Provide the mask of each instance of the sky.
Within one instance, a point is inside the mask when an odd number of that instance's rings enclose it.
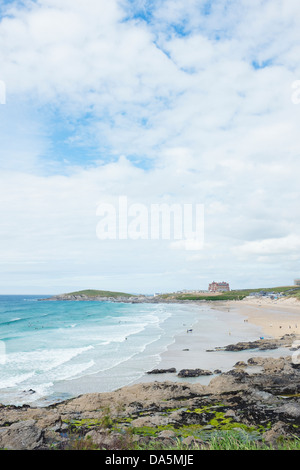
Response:
[[[233,289],[291,285],[300,275],[300,158],[300,99],[295,99],[300,73],[300,4],[297,0],[65,0],[2,0],[0,6],[0,84],[5,85],[5,104],[0,104],[0,294],[54,294],[89,288],[136,293],[172,292],[184,289],[206,289],[211,281],[228,281]],[[154,204],[204,206],[204,243],[201,249],[188,249],[185,240],[143,239],[98,239],[99,204],[109,204],[117,209],[119,197],[126,197],[130,205],[136,204],[148,209]]]

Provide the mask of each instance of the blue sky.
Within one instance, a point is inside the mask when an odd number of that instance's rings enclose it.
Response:
[[[299,78],[299,27],[300,6],[298,0],[232,0],[228,1],[174,0],[86,0],[1,2],[0,16],[0,80],[5,81],[7,92],[6,105],[0,105],[0,184],[1,293],[56,293],[82,288],[98,288],[148,293],[193,288],[206,289],[211,280],[228,280],[235,288],[290,284],[300,273],[299,181],[299,131],[300,107],[292,103],[292,83]],[[101,242],[96,238],[97,204],[104,201],[116,203],[120,195],[126,195],[130,201],[148,206],[156,203],[205,204],[205,245],[202,251],[187,251],[182,244],[152,240]]]

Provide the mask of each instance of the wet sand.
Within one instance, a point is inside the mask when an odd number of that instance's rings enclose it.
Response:
[[[187,330],[183,333],[174,337],[174,341],[165,351],[160,354],[160,362],[156,368],[159,369],[168,369],[175,368],[177,373],[173,373],[152,375],[145,375],[136,382],[166,381],[167,380],[183,382],[190,382],[200,383],[204,385],[208,384],[215,375],[214,371],[218,370],[224,372],[230,370],[237,361],[245,360],[251,356],[261,355],[261,352],[255,352],[243,351],[234,353],[226,351],[214,351],[218,347],[224,347],[230,344],[234,344],[239,341],[253,341],[259,339],[262,335],[262,330],[260,326],[244,322],[244,318],[234,312],[224,303],[212,306],[209,302],[207,307],[213,317],[217,317],[218,321],[214,318],[213,323],[216,328],[212,330],[205,328],[201,319],[191,327],[192,331]],[[214,376],[203,376],[195,378],[181,379],[176,375],[181,369],[199,369],[209,370]],[[203,308],[203,303],[199,306],[199,308]]]
[[[202,333],[203,326],[200,321],[193,326],[192,331],[176,336],[173,344],[169,346],[167,350],[161,354],[161,361],[157,368],[162,369],[169,369],[175,367],[178,371],[185,368],[192,369],[200,368],[212,371],[218,369],[223,372],[231,369],[237,361],[246,361],[251,357],[266,355],[276,357],[290,355],[289,349],[280,349],[272,351],[248,350],[234,353],[221,351],[215,352],[207,352],[217,347],[223,347],[229,344],[234,344],[239,341],[252,341],[261,338],[278,338],[286,334],[296,333],[300,335],[300,302],[287,299],[275,302],[268,299],[246,299],[241,301],[219,302],[213,305],[209,302],[209,307],[223,322],[223,335],[213,334],[208,342]],[[145,375],[141,381],[168,380],[181,381],[176,374]],[[199,382],[204,385],[209,383],[212,377],[208,376],[195,379],[188,379],[189,382]]]

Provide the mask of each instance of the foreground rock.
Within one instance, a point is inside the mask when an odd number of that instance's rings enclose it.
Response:
[[[272,339],[266,339],[262,338],[258,340],[254,341],[244,342],[239,342],[235,344],[228,345],[224,347],[217,347],[213,350],[208,350],[208,352],[219,351],[223,350],[224,351],[239,352],[237,351],[252,350],[257,349],[263,351],[278,349],[282,347],[292,347],[293,343],[297,340],[298,336],[293,334],[287,334],[280,338]]]
[[[83,395],[77,398],[45,408],[0,406],[0,448],[13,450],[70,449],[86,448],[109,449],[130,449],[137,445],[141,446],[153,441],[155,445],[171,445],[179,440],[187,445],[204,445],[212,432],[235,429],[252,436],[259,441],[263,439],[275,445],[278,439],[300,436],[300,367],[291,356],[283,358],[256,357],[239,363],[230,371],[213,378],[208,386],[190,383],[157,382],[134,385],[109,393]]]
[[[9,450],[36,450],[40,448],[43,444],[43,430],[37,426],[35,420],[27,420],[23,421],[17,422],[11,425],[6,429],[1,428],[0,433],[0,440],[1,446]]]

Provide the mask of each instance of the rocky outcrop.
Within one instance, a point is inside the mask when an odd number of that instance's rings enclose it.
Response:
[[[36,421],[32,420],[26,421],[20,421],[13,424],[6,428],[0,428],[0,448],[8,450],[38,450],[42,447],[44,439],[43,430],[37,426]]]
[[[114,449],[130,448],[137,442],[141,445],[152,440],[161,444],[169,444],[178,440],[195,444],[207,440],[211,432],[224,429],[240,429],[244,432],[255,433],[255,439],[265,439],[273,444],[279,437],[300,436],[300,370],[298,365],[293,363],[292,357],[274,359],[262,356],[252,358],[229,371],[213,378],[207,386],[186,382],[158,382],[138,384],[109,393],[83,395],[77,398],[45,408],[40,408],[5,406],[0,407],[0,448],[14,450],[67,449],[82,446],[93,446],[93,448]],[[260,372],[255,372],[259,366]]]
[[[134,297],[122,296],[95,296],[90,296],[83,294],[61,294],[63,295],[54,296],[50,298],[43,299],[39,299],[39,301],[85,301],[110,302],[114,302],[125,303],[123,302],[131,303],[133,302],[135,298]]]
[[[147,374],[149,375],[153,374],[151,375],[161,374],[172,373],[176,373],[176,368],[172,368],[168,369],[155,369],[151,371],[148,371]]]
[[[239,351],[258,349],[259,350],[264,351],[277,349],[283,347],[292,347],[293,343],[297,339],[297,335],[291,334],[287,334],[280,338],[272,339],[266,339],[262,338],[258,340],[254,341],[244,342],[239,342],[235,344],[231,344],[224,347],[217,347],[213,350],[207,350],[207,352],[222,351],[238,352]]]
[[[198,377],[203,376],[207,376],[212,375],[214,374],[210,371],[201,369],[183,369],[178,373],[178,377],[185,378]]]

